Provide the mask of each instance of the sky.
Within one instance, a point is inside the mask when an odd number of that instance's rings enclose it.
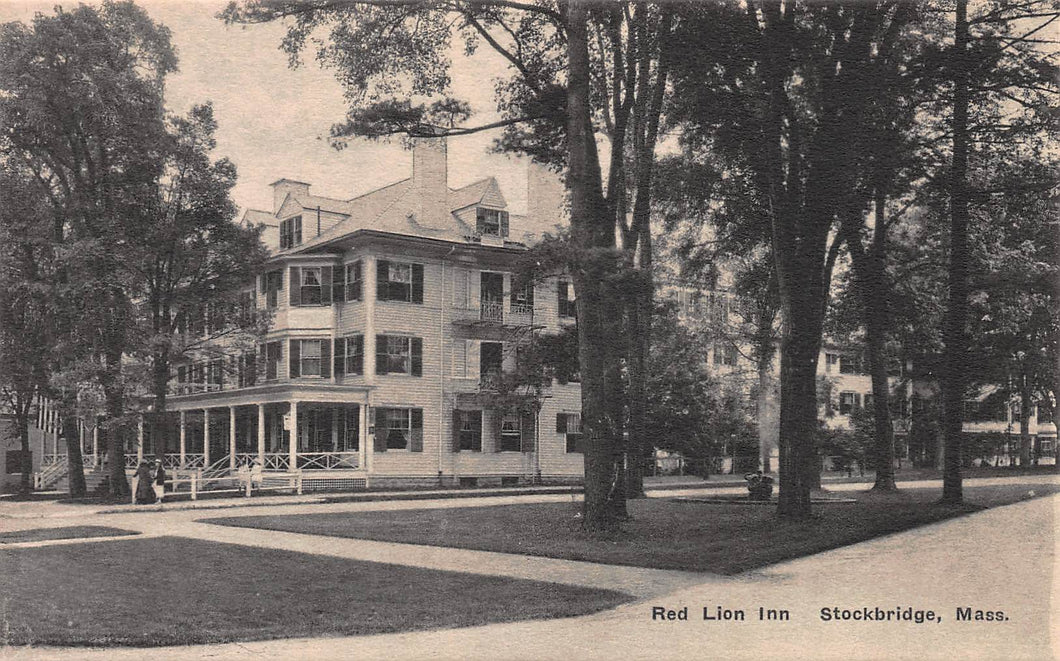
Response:
[[[399,140],[383,143],[358,140],[340,152],[331,147],[326,138],[331,125],[344,119],[345,107],[341,85],[309,55],[301,67],[291,70],[286,55],[278,49],[285,30],[281,24],[226,27],[215,15],[228,3],[209,0],[140,0],[152,19],[170,28],[179,59],[179,71],[167,78],[166,101],[171,112],[184,113],[196,103],[212,101],[218,125],[216,157],[227,157],[237,165],[239,178],[232,197],[241,208],[272,209],[271,182],[284,177],[311,183],[314,194],[347,199],[411,175],[411,153],[402,149]],[[496,176],[512,212],[525,211],[526,162],[518,158],[487,153],[496,133],[484,132],[449,140],[449,186],[458,187],[487,176]],[[472,63],[454,56],[453,89],[456,96],[470,102],[474,113],[471,123],[495,120],[492,80],[504,74],[504,62],[483,48]],[[0,0],[0,21],[30,21],[36,12],[50,14],[56,4],[72,8],[79,3],[60,0]]]

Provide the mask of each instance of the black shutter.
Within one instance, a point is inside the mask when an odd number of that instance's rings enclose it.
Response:
[[[358,260],[353,265],[353,274],[354,280],[351,288],[351,296],[346,300],[362,300],[362,283],[363,279],[362,266],[362,262]]]
[[[452,429],[451,452],[460,452],[460,435],[462,427],[462,415],[460,410],[453,410],[453,424]]]
[[[333,299],[332,294],[333,277],[334,269],[332,266],[325,266],[321,268],[321,290],[320,303],[326,305],[330,305]],[[337,298],[334,300],[341,300],[341,298]]]
[[[276,271],[277,275],[277,291],[282,291],[284,288],[284,279],[283,272],[282,268],[281,270]]]
[[[289,378],[296,378],[300,376],[300,340],[290,340],[289,361]]]
[[[245,384],[247,387],[256,385],[257,379],[257,354],[253,351],[246,354],[245,367]]]
[[[375,408],[373,411],[375,434],[373,443],[375,452],[386,452],[386,438],[388,431],[387,425],[388,413],[388,409],[382,408]]]
[[[567,432],[567,414],[563,413],[556,413],[556,432],[566,434]]]
[[[533,415],[529,413],[523,413],[521,423],[520,451],[524,453],[528,453],[533,451],[534,443],[534,427],[535,419]]]
[[[300,297],[301,282],[300,277],[300,267],[290,267],[290,280],[291,284],[289,301],[291,306],[298,306],[301,304]]]
[[[476,208],[476,233],[480,235],[484,234],[485,218],[485,210],[481,208]]]
[[[410,409],[411,429],[409,447],[410,451],[415,452],[423,452],[423,414],[422,409]]]
[[[345,300],[345,280],[346,268],[344,265],[335,269],[332,288],[332,303],[338,303]]]
[[[334,342],[334,374],[336,378],[344,376],[345,370],[346,338],[336,338]]]
[[[423,303],[424,287],[424,273],[422,264],[412,264],[412,285],[411,298],[413,303]]]
[[[354,373],[359,375],[364,373],[364,335],[358,335],[353,338],[355,345],[354,356],[355,354]]]
[[[568,283],[564,281],[559,281],[557,284],[558,300],[558,312],[559,316],[566,316],[567,308],[566,302],[568,295]]]
[[[505,238],[509,236],[509,216],[508,212],[503,211],[497,213],[500,217],[500,229],[501,237],[505,237]]]
[[[412,376],[422,376],[422,364],[423,360],[422,355],[423,351],[422,338],[410,338],[410,372]]]
[[[264,295],[267,289],[267,274],[260,274],[259,279],[260,293]]]
[[[332,359],[331,354],[332,343],[330,339],[321,340],[321,350],[320,369],[322,378],[331,378],[331,363]]]
[[[377,299],[383,301],[390,300],[389,293],[389,262],[384,260],[377,261],[377,291],[376,295]]]
[[[387,335],[376,335],[376,362],[375,371],[377,375],[384,375],[388,373]]]

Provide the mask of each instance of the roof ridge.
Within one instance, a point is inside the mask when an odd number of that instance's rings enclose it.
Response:
[[[405,182],[410,181],[413,177],[407,177],[405,178],[372,190],[343,201],[349,203],[366,197],[377,193]]]

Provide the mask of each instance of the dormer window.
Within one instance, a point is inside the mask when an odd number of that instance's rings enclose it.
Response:
[[[301,244],[302,240],[302,218],[300,215],[281,221],[280,227],[280,249],[287,249]]]
[[[509,215],[507,211],[483,208],[477,208],[477,234],[482,235],[504,237],[509,236]]]

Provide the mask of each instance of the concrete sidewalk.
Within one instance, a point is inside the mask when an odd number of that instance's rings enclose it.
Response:
[[[330,659],[608,659],[956,659],[1054,659],[1050,632],[1060,630],[1052,597],[1057,589],[1054,562],[1058,552],[1054,523],[1060,508],[1060,495],[993,509],[773,566],[729,579],[701,575],[696,583],[597,615],[569,619],[510,623],[463,629],[346,638],[286,640],[154,649],[6,649],[0,655],[13,659],[140,659],[146,654],[158,659],[295,658]],[[835,608],[850,611],[933,611],[941,621],[823,622],[820,611]],[[957,608],[1004,612],[1002,622],[957,622]],[[744,620],[703,620],[703,611],[715,616],[719,609],[744,612]],[[688,620],[652,619],[655,608],[688,614]],[[759,621],[759,608],[787,613],[787,619]],[[629,569],[595,566],[600,573]],[[196,533],[182,524],[176,534]],[[420,548],[429,553],[453,550]],[[243,534],[237,528],[224,534]],[[244,544],[246,539],[225,539]],[[556,575],[564,583],[571,577]]]

